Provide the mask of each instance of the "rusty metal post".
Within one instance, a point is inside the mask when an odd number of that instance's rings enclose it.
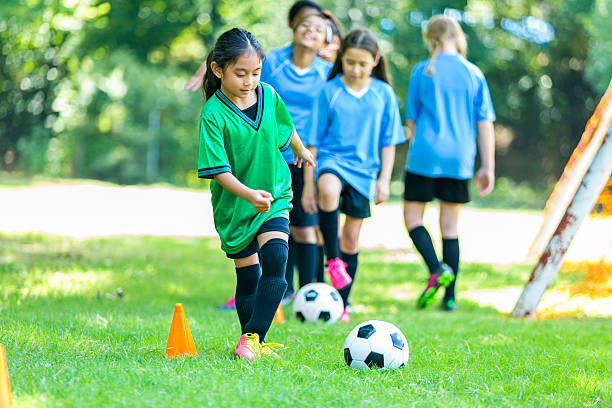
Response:
[[[589,214],[606,184],[612,172],[612,128],[610,128],[601,146],[583,179],[577,191],[540,258],[512,312],[513,317],[524,317],[535,316],[536,309],[545,291],[553,281],[557,274],[565,254],[575,234],[584,218]]]
[[[588,169],[600,147],[612,122],[612,80],[605,93],[601,99],[595,111],[587,123],[583,134],[577,146],[570,157],[559,180],[555,186],[546,204],[543,222],[531,245],[527,258],[530,261],[535,261],[542,253],[550,239],[569,204],[575,195]]]

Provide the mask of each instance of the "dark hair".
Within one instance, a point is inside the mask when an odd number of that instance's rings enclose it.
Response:
[[[391,85],[391,79],[387,69],[387,65],[384,56],[380,53],[377,41],[374,35],[369,31],[365,29],[357,29],[348,34],[342,41],[336,60],[328,78],[330,80],[339,74],[343,74],[342,57],[348,48],[358,48],[370,52],[373,58],[375,59],[379,56],[379,61],[372,71],[372,76]]]
[[[216,42],[214,47],[207,56],[206,63],[206,71],[202,87],[205,98],[208,99],[221,87],[221,80],[214,75],[211,64],[214,61],[219,68],[224,69],[228,66],[236,62],[241,55],[252,53],[256,53],[262,60],[265,55],[264,49],[253,35],[249,32],[240,28],[233,28],[220,35]]]
[[[317,3],[313,1],[305,0],[299,0],[294,3],[291,7],[288,14],[288,19],[289,25],[291,22],[302,9],[307,8],[314,8],[319,13],[323,12],[323,8]]]

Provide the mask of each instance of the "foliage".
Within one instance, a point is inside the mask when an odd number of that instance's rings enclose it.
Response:
[[[478,192],[470,182],[470,194],[473,199],[468,205],[474,207],[494,209],[495,208],[502,209],[518,209],[541,210],[545,207],[546,201],[552,190],[541,187],[534,187],[525,181],[517,182],[505,177],[501,177],[496,180],[494,189],[492,193],[484,197],[477,197]]]
[[[2,308],[0,342],[6,345],[13,398],[16,406],[71,406],[88,407],[111,406],[368,406],[463,407],[486,406],[539,407],[595,406],[611,400],[609,361],[612,357],[610,321],[601,319],[517,320],[461,299],[458,312],[450,315],[435,308],[421,312],[414,308],[415,298],[424,283],[426,271],[418,264],[386,263],[379,253],[365,252],[361,258],[360,276],[355,286],[353,304],[361,311],[353,314],[351,325],[304,325],[290,316],[290,308],[286,309],[287,323],[273,326],[267,340],[286,344],[281,360],[264,360],[255,364],[235,360],[230,354],[240,332],[235,313],[214,310],[233,290],[233,265],[219,250],[216,239],[183,240],[139,237],[79,241],[30,235],[26,236],[0,236],[0,300]],[[386,372],[355,372],[344,366],[340,347],[353,324],[373,318],[389,321],[397,325],[407,337],[411,356],[407,368]],[[465,265],[458,292],[479,288],[495,288],[522,283],[529,274],[528,265],[501,268],[488,265]],[[182,302],[200,357],[168,360],[163,355],[175,301]]]
[[[612,31],[609,27],[610,20],[612,13],[612,2],[609,0],[596,0],[591,17],[587,26],[593,39],[593,43],[588,52],[588,58],[586,66],[586,76],[600,94],[604,93],[606,88],[609,86],[612,79]]]
[[[3,2],[0,12],[0,169],[28,174],[98,178],[123,183],[162,181],[193,186],[196,151],[196,119],[203,100],[201,95],[182,90],[182,85],[198,67],[220,32],[233,26],[247,26],[269,50],[285,44],[291,39],[285,16],[292,0],[278,2],[227,0],[31,0]],[[347,30],[365,25],[377,34],[389,62],[398,99],[403,107],[410,72],[415,63],[428,56],[421,38],[421,26],[431,14],[444,12],[461,20],[469,39],[469,57],[487,76],[497,113],[497,173],[518,182],[527,181],[541,187],[556,179],[579,137],[590,114],[610,76],[610,35],[607,27],[609,0],[492,1],[488,0],[409,1],[387,0],[375,3],[365,0],[321,1],[337,15]],[[408,144],[399,147],[394,177],[400,177]]]

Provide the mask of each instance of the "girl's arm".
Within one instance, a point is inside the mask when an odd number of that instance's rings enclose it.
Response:
[[[303,144],[295,129],[293,131],[292,138],[290,144],[293,154],[293,163],[299,167],[302,167],[302,160],[311,166],[315,166],[314,158],[313,155]]]
[[[391,146],[386,146],[381,149],[381,168],[376,186],[375,195],[376,197],[375,204],[379,204],[385,201],[389,198],[389,187],[395,156],[395,145],[389,145]]]
[[[186,90],[196,91],[200,89],[202,85],[203,81],[207,68],[206,64],[206,60],[205,60],[191,78],[185,83],[184,88]]]
[[[408,135],[407,140],[409,140],[413,138],[415,133],[415,122],[409,119],[405,122],[410,134]]]
[[[302,195],[302,205],[306,213],[313,214],[317,212],[316,187],[314,177],[314,166],[305,166],[303,172],[304,170],[304,185]],[[308,148],[313,158],[313,162],[316,158],[317,148],[310,146]]]
[[[493,190],[495,182],[495,177],[494,173],[495,169],[495,150],[494,129],[491,121],[477,121],[478,139],[478,144],[481,161],[481,166],[474,179],[474,186],[480,185],[480,189],[478,196],[482,197],[487,195]]]
[[[254,190],[249,188],[242,183],[230,172],[226,172],[214,175],[214,179],[224,188],[233,194],[251,203],[257,212],[264,213],[268,212],[273,198],[271,194],[263,190]]]

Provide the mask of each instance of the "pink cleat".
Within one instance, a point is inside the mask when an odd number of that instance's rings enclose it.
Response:
[[[235,352],[236,357],[246,359],[252,361],[258,360],[262,353],[261,345],[259,342],[259,338],[258,334],[248,333],[244,333],[240,338],[236,347]]]
[[[221,305],[216,308],[219,310],[235,310],[235,297],[233,297]]]
[[[342,322],[347,323],[351,322],[350,321],[350,318],[348,313],[346,309],[347,308],[345,308],[339,320]]]
[[[334,258],[329,260],[327,264],[327,272],[330,278],[332,286],[336,289],[341,289],[345,287],[351,283],[352,279],[346,270],[347,264],[339,258]]]

